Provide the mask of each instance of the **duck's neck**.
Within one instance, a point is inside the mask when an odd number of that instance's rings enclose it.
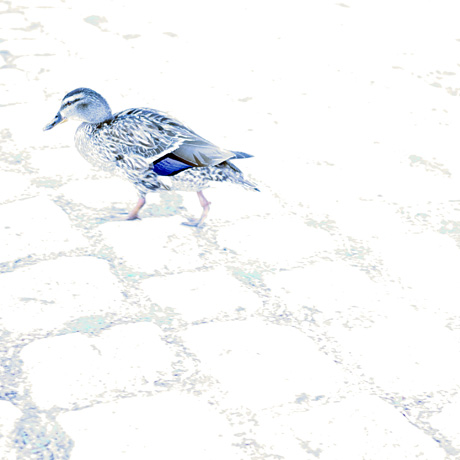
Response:
[[[93,107],[91,111],[85,113],[85,117],[84,121],[93,124],[97,124],[102,123],[109,120],[113,118],[112,112],[107,102],[102,97],[98,102],[98,104]]]

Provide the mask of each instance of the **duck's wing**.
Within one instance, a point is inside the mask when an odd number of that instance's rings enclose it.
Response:
[[[107,146],[113,154],[114,161],[117,161],[119,165],[132,168],[135,164],[139,167],[148,165],[159,175],[172,175],[191,167],[205,167],[219,164],[229,159],[236,157],[236,152],[221,149],[203,138],[178,121],[164,113],[151,109],[141,108],[139,109],[129,109],[115,115],[113,119],[103,124],[98,131],[101,142]]]

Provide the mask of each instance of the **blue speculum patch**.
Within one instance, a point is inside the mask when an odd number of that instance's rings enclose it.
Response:
[[[157,174],[163,176],[171,176],[176,174],[180,172],[193,166],[173,154],[168,154],[155,162],[150,168]]]

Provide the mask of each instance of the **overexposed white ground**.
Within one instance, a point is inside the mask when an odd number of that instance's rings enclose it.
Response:
[[[129,1],[0,0],[0,460],[178,459],[293,460],[460,459],[460,154],[460,52],[459,5],[452,0],[438,2],[316,1]],[[45,133],[41,128],[53,118],[65,93],[84,85],[102,93],[115,112],[131,107],[147,106],[167,111],[216,144],[255,155],[237,163],[261,188],[260,194],[222,183],[206,192],[213,206],[201,230],[180,225],[201,211],[195,194],[168,192],[149,196],[140,222],[119,221],[137,201],[133,187],[88,166],[72,145],[76,123],[67,123]]]

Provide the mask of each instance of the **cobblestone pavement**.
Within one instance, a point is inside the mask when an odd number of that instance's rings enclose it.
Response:
[[[196,459],[205,460],[460,459],[460,179],[460,103],[458,6],[456,2],[326,1],[185,2],[14,0],[0,2],[0,459],[5,460]],[[89,167],[73,148],[74,122],[44,133],[41,128],[53,118],[65,93],[83,85],[103,93],[115,111],[145,105],[169,112],[218,145],[256,155],[237,164],[260,186],[260,194],[229,185],[217,186],[206,193],[213,206],[205,226],[196,230],[180,224],[201,211],[195,194],[166,192],[149,196],[141,221],[120,221],[137,199],[132,186]]]

